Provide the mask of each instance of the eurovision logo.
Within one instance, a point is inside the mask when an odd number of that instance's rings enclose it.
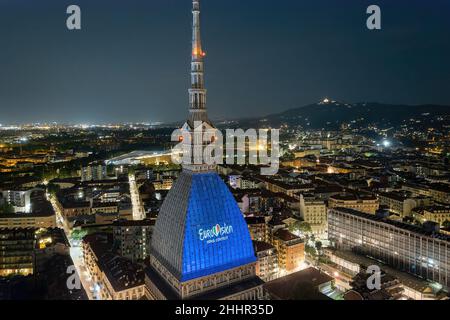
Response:
[[[199,238],[201,241],[208,240],[209,243],[211,239],[212,240],[226,240],[226,236],[232,233],[233,233],[233,227],[224,223],[223,225],[217,224],[210,228],[205,230],[206,229],[199,229],[198,234],[199,232]]]

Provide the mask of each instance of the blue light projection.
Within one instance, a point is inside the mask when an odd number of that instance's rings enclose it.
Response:
[[[187,216],[185,228],[182,267],[182,282],[220,272],[256,261],[255,255],[248,227],[234,198],[228,188],[216,173],[193,174],[191,189],[187,211]]]

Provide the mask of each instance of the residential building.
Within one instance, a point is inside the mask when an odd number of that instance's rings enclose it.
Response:
[[[29,206],[30,208],[29,212],[4,213],[0,215],[0,228],[7,228],[11,229],[16,228],[52,228],[56,227],[56,218],[54,210],[50,202],[45,197],[44,191],[40,190],[34,190],[31,195]]]
[[[87,181],[98,181],[105,180],[107,176],[106,170],[106,166],[104,164],[98,163],[94,163],[92,164],[91,164],[86,167],[82,167],[81,172],[81,180],[82,182]]]
[[[442,226],[446,223],[450,223],[450,205],[435,205],[433,206],[429,206],[417,208],[413,211],[413,215],[416,219],[422,223],[429,221],[434,222]]]
[[[15,212],[28,213],[32,212],[31,203],[31,195],[35,188],[14,188],[16,189],[4,190],[3,193],[3,197],[7,203],[13,206]]]
[[[354,277],[351,285],[353,289],[344,296],[344,300],[404,300],[404,289],[400,281],[396,278],[383,272],[380,272],[380,288],[373,289],[369,289],[367,285],[369,277],[372,275],[364,271],[362,271]],[[359,295],[359,297],[355,299],[355,295]]]
[[[112,249],[113,245],[112,239],[112,235],[103,233],[96,233],[84,237],[82,244],[84,262],[94,282],[99,285],[99,298],[103,300],[140,300],[145,294],[144,271],[142,266],[134,263],[130,260],[114,253]]]
[[[300,194],[300,217],[306,222],[310,225],[313,233],[320,238],[326,237],[327,229],[327,208],[324,200],[319,199],[315,196],[311,194]]]
[[[4,229],[0,228],[0,277],[18,275],[25,276],[33,274],[43,271],[45,265],[51,258],[57,254],[67,256],[69,255],[69,243],[62,229],[54,228],[43,229],[33,228],[24,228]]]
[[[379,203],[378,199],[374,196],[370,194],[346,193],[340,193],[342,194],[334,195],[330,196],[328,203],[328,208],[339,208],[337,207],[353,209],[355,210],[372,214],[375,214],[379,207]]]
[[[27,228],[21,229],[18,228],[14,229],[0,229],[0,277],[3,277],[11,275],[26,275],[33,274],[34,270],[34,249],[36,245],[35,229],[31,228]]]
[[[371,256],[395,268],[441,284],[444,288],[449,288],[450,284],[450,236],[439,233],[436,229],[428,229],[400,222],[387,219],[383,216],[378,216],[344,208],[330,209],[328,213],[329,239],[336,248],[342,250],[350,250],[362,254]]]
[[[423,206],[427,206],[431,205],[433,201],[430,197],[420,196],[412,196],[411,192],[403,191],[393,191],[395,192],[384,193],[380,193],[379,196],[380,205],[387,207],[389,211],[399,215],[403,218],[406,217],[411,216],[411,212],[414,208]]]
[[[348,281],[348,283],[344,283],[344,288],[342,291],[352,290],[354,284],[353,281],[355,276],[363,272],[367,272],[367,269],[371,266],[378,266],[382,272],[391,276],[398,280],[401,284],[403,290],[402,295],[408,299],[417,300],[437,300],[445,298],[446,294],[431,282],[417,277],[413,275],[396,269],[385,264],[380,264],[380,261],[375,260],[369,256],[360,255],[351,251],[338,250],[331,248],[324,249],[325,254],[332,263],[326,266],[332,266],[336,269],[332,273],[337,273],[336,282],[336,286],[340,286],[343,281]]]
[[[155,223],[156,222],[153,220],[129,221],[125,220],[118,220],[113,223],[113,238],[114,242],[118,247],[118,254],[127,258],[134,262],[141,262],[148,258],[150,253],[150,249],[151,239]]]
[[[268,229],[265,218],[261,216],[251,216],[245,218],[246,222],[248,226],[251,238],[254,241],[261,241],[263,242],[268,240]]]
[[[256,272],[257,276],[261,278],[263,281],[267,282],[273,280],[277,277],[279,272],[277,252],[274,246],[266,242],[258,241],[253,241],[257,258]]]
[[[273,235],[273,244],[277,251],[278,257],[278,264],[281,271],[289,273],[297,271],[305,259],[305,244],[303,240],[299,237],[293,234],[286,229],[282,229],[277,231]]]
[[[450,187],[448,184],[438,183],[425,184],[405,183],[402,187],[403,190],[409,191],[413,193],[413,195],[418,195],[427,196],[431,197],[434,201],[439,203],[450,204]]]
[[[19,214],[0,214],[0,228],[14,229],[15,228],[52,228],[56,227],[56,218],[54,212],[49,212],[45,213],[41,213]]]

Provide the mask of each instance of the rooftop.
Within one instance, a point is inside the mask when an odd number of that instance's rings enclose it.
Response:
[[[306,269],[269,282],[264,285],[265,288],[273,299],[278,300],[330,300],[327,296],[323,294],[319,291],[319,286],[320,286],[333,281],[333,278],[322,272],[314,268],[311,267]]]
[[[334,195],[329,198],[332,199],[348,201],[367,200],[375,200],[377,199],[376,196],[370,194],[360,193],[343,193],[335,195]]]
[[[113,226],[118,227],[130,227],[149,226],[154,226],[156,222],[155,220],[150,219],[146,219],[144,220],[118,220],[113,222]]]
[[[275,248],[274,246],[269,243],[261,241],[253,241],[253,243],[255,250],[256,253],[265,251],[270,250]]]
[[[261,216],[253,216],[249,217],[245,217],[245,219],[248,225],[259,224],[265,224],[265,218]]]
[[[386,265],[381,265],[380,267],[383,271],[392,276],[398,279],[405,285],[411,288],[420,292],[425,292],[430,286],[429,282],[407,273],[399,271],[393,268]],[[364,269],[374,264],[380,264],[380,261],[372,259],[366,256],[356,254],[350,251],[326,249],[331,251],[334,255],[345,260],[361,265]]]
[[[358,211],[351,209],[338,207],[338,208],[329,209],[332,211],[337,211],[348,214],[357,216],[361,218],[386,224],[414,233],[425,236],[445,241],[450,241],[450,236],[437,232],[432,232],[427,230],[420,226],[413,225],[398,221],[391,220],[384,217],[370,214]]]
[[[285,229],[280,229],[274,233],[274,237],[281,239],[283,241],[301,240],[301,238],[293,234],[289,231]]]

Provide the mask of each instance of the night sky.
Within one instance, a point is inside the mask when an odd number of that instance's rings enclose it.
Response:
[[[386,103],[419,104],[431,103],[450,105],[450,0],[388,0],[384,1],[340,0],[202,0],[202,35],[204,49],[207,53],[206,66],[206,84],[208,91],[208,107],[211,118],[234,118],[269,114],[315,102],[326,97],[347,102],[377,101]],[[187,117],[191,28],[191,0],[0,0],[0,124],[55,121],[75,123],[140,122],[181,120]],[[382,10],[382,31],[369,31],[366,27],[366,7],[371,4],[379,4]],[[66,7],[71,4],[80,5],[82,12],[82,31],[69,31],[66,27]]]

